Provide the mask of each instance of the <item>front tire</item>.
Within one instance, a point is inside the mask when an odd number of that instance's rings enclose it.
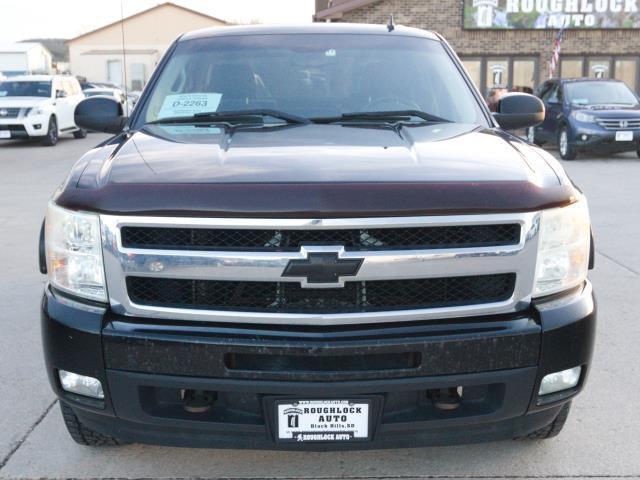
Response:
[[[49,120],[47,131],[47,133],[40,143],[44,146],[54,146],[57,144],[59,137],[57,122],[56,117],[52,116]]]
[[[87,137],[87,131],[83,129],[79,129],[79,130],[73,132],[73,135],[75,139],[83,139]]]
[[[575,159],[577,157],[577,153],[574,148],[571,144],[569,140],[569,134],[567,126],[562,126],[559,131],[558,136],[558,146],[560,157],[564,160],[570,161]]]
[[[62,403],[60,405],[63,419],[66,427],[70,435],[77,444],[88,446],[116,446],[124,443],[114,437],[94,431],[83,425],[72,409],[68,406]]]
[[[548,425],[539,429],[524,437],[522,439],[533,440],[543,440],[555,437],[562,431],[568,417],[571,407],[571,401],[562,406],[561,410],[553,421]]]

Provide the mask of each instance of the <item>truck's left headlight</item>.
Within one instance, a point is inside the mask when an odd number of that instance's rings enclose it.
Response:
[[[551,209],[542,212],[540,219],[538,253],[533,297],[537,297],[551,294],[567,290],[584,282],[587,276],[591,243],[591,231],[587,200],[582,198],[577,202],[566,207]]]
[[[48,208],[45,223],[45,241],[48,278],[54,287],[74,295],[101,302],[107,302],[107,297],[101,244],[100,223],[99,217],[95,214],[75,212],[63,209],[50,202]]]
[[[29,109],[27,113],[28,116],[36,116],[43,115],[47,112],[42,108],[38,107],[34,107],[34,108]]]

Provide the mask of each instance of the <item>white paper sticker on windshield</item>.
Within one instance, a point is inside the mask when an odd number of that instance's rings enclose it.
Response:
[[[3,97],[7,95],[8,91],[0,91],[0,97]]]
[[[158,118],[179,117],[183,117],[191,116],[197,113],[210,112],[216,112],[223,94],[215,93],[190,93],[188,94],[182,94],[168,95],[165,99],[161,108],[158,114]]]
[[[220,134],[222,129],[211,127],[207,127],[192,125],[163,125],[159,127],[169,134],[176,135],[203,135]]]

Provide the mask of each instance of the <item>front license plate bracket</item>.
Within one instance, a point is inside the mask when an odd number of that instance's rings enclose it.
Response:
[[[629,142],[633,141],[634,137],[634,135],[633,131],[617,131],[616,134],[616,141],[629,141]]]
[[[264,397],[264,404],[265,419],[273,439],[276,443],[285,444],[326,444],[368,442],[373,439],[382,413],[383,396],[379,395],[330,397],[330,398],[310,395],[303,397],[288,397],[274,396]],[[362,419],[366,407],[366,419]],[[353,425],[353,428],[348,428],[343,425]],[[355,409],[361,409],[359,414]],[[361,422],[366,421],[366,426]]]

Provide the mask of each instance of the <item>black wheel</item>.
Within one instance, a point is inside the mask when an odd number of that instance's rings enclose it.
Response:
[[[577,157],[577,153],[574,148],[571,144],[569,140],[569,134],[568,130],[566,126],[562,126],[558,133],[558,147],[561,159],[570,161],[573,160]]]
[[[71,408],[66,405],[61,403],[61,412],[66,427],[69,433],[75,442],[81,445],[90,446],[114,446],[123,444],[124,443],[114,437],[97,432],[90,429],[83,425]]]
[[[50,117],[46,136],[43,138],[41,142],[43,146],[54,146],[57,144],[59,137],[57,122],[56,117]]]
[[[552,438],[558,435],[562,430],[568,417],[571,407],[571,401],[563,406],[555,419],[550,424],[522,438],[532,440],[539,440]]]
[[[640,150],[636,150],[638,151],[636,152],[638,157],[640,158]]]
[[[83,129],[79,129],[79,130],[73,132],[73,134],[74,138],[79,139],[83,139],[87,137],[87,131]]]

